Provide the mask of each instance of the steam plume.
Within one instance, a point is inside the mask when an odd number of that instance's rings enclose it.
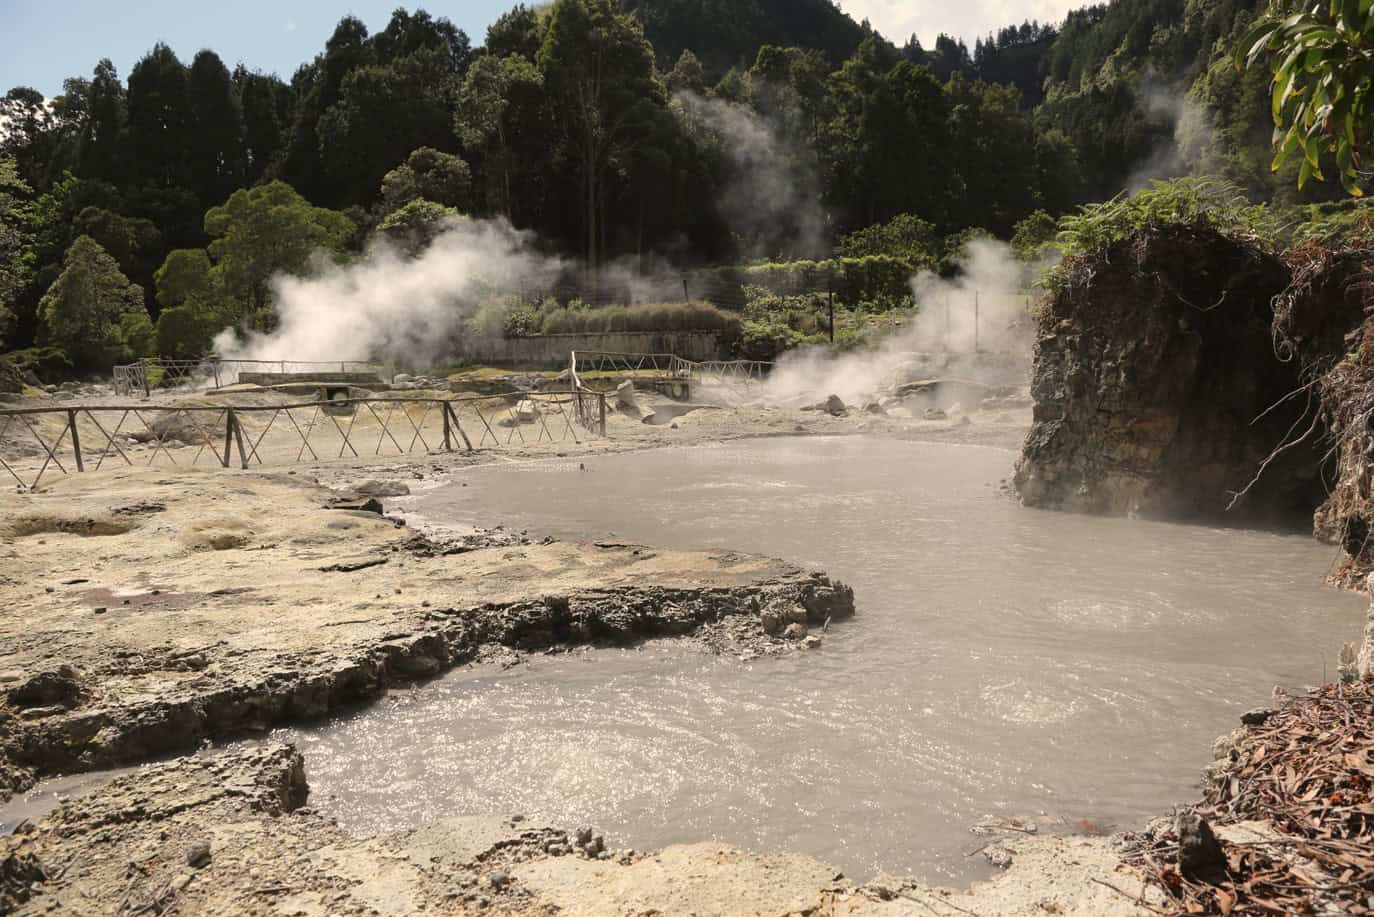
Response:
[[[1029,266],[1014,257],[1008,245],[994,239],[978,238],[965,245],[959,277],[947,280],[925,271],[912,278],[912,293],[921,308],[911,325],[873,349],[837,355],[821,350],[794,351],[784,355],[763,389],[766,403],[793,404],[837,394],[848,404],[861,404],[907,379],[898,378],[912,362],[957,362],[959,375],[974,382],[1006,382],[1006,369],[987,370],[985,361],[963,358],[976,350],[1001,356],[1000,363],[1023,368],[1028,354],[1028,302],[1024,292],[1045,265]]]

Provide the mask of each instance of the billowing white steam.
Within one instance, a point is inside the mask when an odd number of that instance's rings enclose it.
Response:
[[[927,271],[911,279],[912,292],[921,309],[908,328],[887,338],[877,348],[836,355],[824,350],[804,350],[785,353],[764,387],[763,400],[777,404],[796,404],[836,394],[848,404],[860,404],[890,389],[897,374],[910,364],[952,358],[960,362],[960,374],[977,381],[1005,381],[977,378],[983,373],[974,351],[1002,355],[1014,362],[1025,359],[1028,347],[1028,289],[1046,265],[1030,266],[1016,259],[1005,242],[979,237],[965,246],[960,276],[947,281]]]
[[[232,329],[217,336],[214,348],[223,358],[299,361],[378,360],[420,367],[457,350],[466,321],[485,297],[549,283],[564,265],[560,260],[534,252],[529,235],[515,230],[503,221],[476,221],[459,219],[415,259],[384,246],[376,247],[360,262],[342,266],[318,261],[307,277],[279,276],[273,282],[273,302],[280,324],[271,334],[249,333],[245,339]]]
[[[688,129],[708,132],[720,149],[729,168],[716,207],[745,250],[747,257],[823,258],[828,250],[826,216],[820,204],[820,185],[808,151],[786,141],[779,130],[750,108],[686,92],[675,95],[674,100]]]

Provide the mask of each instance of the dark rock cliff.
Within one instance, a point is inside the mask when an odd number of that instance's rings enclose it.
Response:
[[[1313,416],[1312,405],[1287,396],[1301,385],[1298,361],[1277,358],[1271,330],[1274,300],[1289,285],[1290,273],[1283,261],[1246,240],[1225,236],[1208,226],[1175,224],[1146,229],[1098,256],[1082,256],[1063,266],[1063,282],[1047,301],[1039,318],[1033,378],[1034,421],[1015,474],[1015,485],[1025,505],[1093,513],[1244,521],[1307,518],[1324,495],[1319,478],[1321,461],[1314,437],[1272,459],[1260,481],[1228,512],[1234,494],[1246,488],[1268,456]]]

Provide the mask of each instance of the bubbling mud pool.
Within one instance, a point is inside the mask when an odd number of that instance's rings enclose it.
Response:
[[[1067,826],[1127,827],[1193,796],[1213,738],[1233,728],[1241,710],[1266,703],[1275,684],[1296,689],[1334,675],[1336,649],[1357,633],[1365,601],[1319,585],[1333,553],[1307,537],[1023,510],[995,488],[1016,458],[1009,450],[850,437],[769,440],[467,470],[407,503],[413,512],[449,524],[494,524],[567,539],[611,539],[664,547],[736,549],[771,554],[819,567],[855,587],[858,615],[831,627],[820,649],[777,658],[714,657],[664,640],[631,650],[588,650],[536,658],[504,671],[476,668],[455,672],[323,728],[278,731],[301,744],[317,805],[358,831],[393,830],[452,813],[522,813],[535,822],[596,824],[620,845],[642,848],[712,838],[757,850],[806,852],[861,879],[880,871],[957,882],[980,870],[972,826],[988,816],[1051,816]]]
[[[858,615],[831,626],[820,649],[754,660],[712,655],[678,640],[533,657],[513,668],[471,667],[401,691],[345,719],[271,734],[296,742],[305,755],[313,805],[359,834],[400,829],[452,814],[522,814],[536,824],[595,824],[616,847],[654,848],[677,842],[717,839],[753,850],[809,853],[861,880],[881,871],[958,883],[984,871],[970,827],[988,817],[1043,816],[1066,827],[1126,828],[1193,796],[1213,738],[1232,729],[1241,710],[1266,703],[1275,684],[1296,689],[1335,675],[1335,650],[1358,633],[1365,600],[1320,586],[1333,552],[1304,536],[1096,518],[1023,509],[997,491],[1016,455],[1001,449],[849,437],[770,440],[469,469],[397,506],[440,523],[527,529],[531,536],[761,552],[816,566],[855,587]]]

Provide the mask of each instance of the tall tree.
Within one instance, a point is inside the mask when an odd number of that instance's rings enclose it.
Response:
[[[89,87],[88,116],[82,132],[78,157],[79,172],[82,176],[114,183],[122,182],[125,177],[123,149],[127,124],[127,102],[125,90],[110,59],[103,59],[97,64]]]
[[[105,369],[114,362],[140,356],[151,346],[153,329],[144,305],[144,292],[124,276],[114,259],[88,236],[79,236],[64,257],[63,269],[41,301],[40,310],[44,340],[63,349],[77,365],[89,369]]]
[[[535,10],[524,4],[518,4],[509,11],[498,17],[488,28],[485,46],[486,55],[501,58],[517,54],[532,63],[536,62],[542,43],[542,35],[539,15]]]
[[[337,212],[312,206],[284,182],[274,182],[251,189],[236,191],[224,205],[212,209],[205,214],[205,232],[213,238],[208,253],[214,263],[213,276],[226,293],[238,301],[249,319],[267,319],[262,313],[270,304],[270,281],[276,274],[300,274],[316,251],[338,254],[355,229],[349,218]]]
[[[323,165],[323,153],[319,133],[319,122],[324,113],[339,100],[344,79],[355,69],[371,62],[373,52],[367,41],[368,31],[364,23],[355,17],[348,16],[339,21],[324,50],[312,63],[297,69],[290,88],[300,101],[295,113],[282,171],[284,179],[312,200],[330,204],[343,203],[348,190],[331,181]]]
[[[188,147],[191,188],[204,207],[220,203],[234,190],[242,185],[244,178],[242,112],[236,88],[229,72],[217,54],[203,49],[194,58],[188,72],[188,94],[192,123]]]
[[[512,219],[515,196],[513,182],[518,165],[516,151],[521,127],[533,115],[537,116],[543,100],[541,74],[529,60],[517,53],[505,57],[481,56],[469,69],[457,95],[455,126],[458,136],[466,147],[480,151],[486,180],[484,197],[488,209]]]
[[[373,197],[366,189],[377,189],[384,174],[413,150],[425,146],[447,149],[454,147],[450,100],[455,77],[448,50],[443,47],[422,48],[389,64],[366,65],[353,70],[344,80],[339,101],[325,112],[318,124],[320,147],[325,171],[338,186],[350,190],[346,198],[352,202],[369,202]]]
[[[0,122],[6,126],[0,136],[0,155],[13,159],[19,177],[33,188],[46,188],[53,149],[53,136],[54,116],[43,94],[32,88],[20,86],[12,89],[0,100]]]
[[[249,71],[241,64],[234,71],[234,81],[239,98],[243,121],[243,157],[244,179],[249,184],[256,182],[277,164],[283,154],[288,134],[293,96],[290,88],[275,76]]]
[[[618,12],[611,0],[555,0],[539,62],[571,156],[577,167],[582,184],[583,244],[588,266],[595,272],[604,248],[604,213],[606,176],[613,153],[621,144],[631,144],[654,123],[656,111],[666,107],[666,94],[655,75],[653,53],[636,19]]]
[[[135,65],[129,76],[127,96],[131,162],[131,176],[135,182],[159,188],[186,187],[190,179],[189,162],[196,126],[189,93],[187,71],[170,47],[160,42]]]
[[[29,201],[31,190],[19,176],[13,159],[0,158],[0,349],[4,349],[7,335],[15,317],[14,307],[16,298],[30,280],[33,269],[32,231],[30,226]]]

